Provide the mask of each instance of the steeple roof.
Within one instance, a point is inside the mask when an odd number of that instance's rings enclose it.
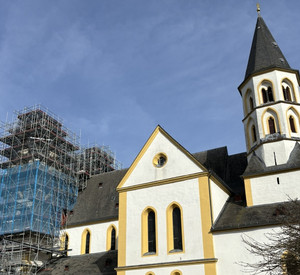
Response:
[[[246,79],[251,75],[258,72],[268,69],[272,68],[287,69],[291,69],[287,61],[264,21],[262,17],[259,14],[257,21],[254,34],[247,68],[245,78]]]

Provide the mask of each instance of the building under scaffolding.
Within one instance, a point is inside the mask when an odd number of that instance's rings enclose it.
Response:
[[[80,178],[84,180],[94,174],[114,170],[116,165],[113,155],[102,147],[94,147],[81,150],[77,136],[63,126],[61,119],[40,106],[35,106],[15,113],[17,118],[11,123],[2,124],[0,136],[0,247],[1,254],[0,259],[0,274],[35,274],[49,262],[54,254],[59,255],[65,253],[61,249],[60,238],[61,232],[65,228],[67,215],[74,205],[76,200]],[[82,178],[82,174],[88,175]]]

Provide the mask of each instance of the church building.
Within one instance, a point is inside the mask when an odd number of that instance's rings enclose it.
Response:
[[[264,241],[266,233],[280,227],[280,207],[283,202],[300,197],[300,116],[299,71],[291,68],[259,12],[245,76],[238,88],[243,106],[244,114],[243,120],[247,151],[230,156],[225,147],[194,153],[190,153],[159,125],[154,130],[128,169],[118,170],[94,176],[88,181],[86,189],[80,192],[77,202],[69,217],[67,231],[62,233],[68,253],[68,257],[63,258],[41,274],[102,274],[135,275],[244,275],[243,267],[238,263],[243,262],[253,263],[257,260],[247,249],[242,239],[245,234],[258,241]]]

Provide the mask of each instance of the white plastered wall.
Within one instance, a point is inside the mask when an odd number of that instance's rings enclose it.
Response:
[[[220,188],[215,182],[211,180],[210,183],[210,185],[212,205],[213,221],[215,222],[224,206],[229,196],[229,195]]]
[[[173,271],[177,270],[181,271],[182,274],[191,275],[205,275],[204,270],[204,265],[179,265],[181,266],[163,267],[159,267],[146,269],[142,269],[126,271],[125,275],[143,275],[150,271],[154,273],[156,275],[170,275]]]
[[[96,224],[80,226],[76,227],[68,228],[66,231],[69,237],[69,249],[73,249],[67,253],[69,256],[80,255],[81,253],[81,244],[82,234],[85,229],[89,229],[91,233],[91,240],[90,253],[94,253],[106,251],[107,229],[113,224],[116,228],[116,240],[118,240],[118,221],[109,221],[111,222],[96,223]],[[116,246],[117,248],[117,241]]]
[[[257,126],[257,134],[259,139],[265,138],[268,133],[268,129],[267,120],[270,114],[274,114],[274,117],[277,121],[277,131],[286,136],[287,138],[300,136],[300,132],[291,134],[288,117],[291,112],[288,109],[293,108],[293,112],[297,129],[300,129],[299,120],[296,115],[300,113],[300,106],[291,103],[286,101],[287,102],[276,103],[256,109],[251,115],[244,120],[244,127],[246,140],[249,142],[249,136],[250,136],[248,124],[249,119],[253,120]],[[247,90],[251,89],[252,93],[254,96],[255,106],[263,106],[262,98],[260,90],[261,83],[265,81],[271,84],[273,89],[274,99],[276,101],[284,101],[284,98],[282,90],[282,82],[288,79],[289,84],[291,84],[295,99],[298,104],[300,99],[299,94],[299,88],[297,79],[294,73],[279,71],[274,71],[255,76],[248,81],[244,86],[242,90],[242,95],[244,99],[247,91]],[[274,154],[275,152],[277,165],[286,163],[293,148],[295,142],[291,141],[281,141],[279,142],[266,143],[256,149],[256,154],[265,161],[266,166],[270,166],[275,165]],[[254,144],[250,144],[249,150]]]
[[[202,172],[202,169],[187,157],[185,153],[178,148],[168,139],[160,132],[159,132],[148,149],[140,160],[128,179],[124,184],[123,187],[126,187],[142,183],[150,182],[185,175]],[[167,157],[167,162],[163,168],[158,168],[153,165],[153,158],[160,153],[164,153]]]
[[[198,178],[184,181],[131,191],[127,193],[127,216],[126,255],[126,265],[134,265],[155,263],[181,261],[195,259],[203,259],[202,233],[200,208],[199,189],[199,185]],[[174,253],[168,254],[167,247],[167,224],[166,211],[168,207],[172,202],[176,202],[182,207],[183,223],[183,235],[185,246],[185,253]],[[157,230],[157,256],[142,256],[141,249],[141,217],[143,210],[147,207],[152,207],[156,210]]]
[[[300,197],[300,190],[299,185],[300,171],[293,171],[289,172],[258,177],[250,179],[251,189],[252,193],[253,205],[267,204],[272,203],[287,201],[289,200],[289,197],[293,199]],[[277,177],[280,180],[278,185]]]
[[[238,264],[242,262],[249,263],[253,263],[258,262],[259,258],[250,253],[246,248],[245,242],[244,244],[241,237],[244,235],[248,236],[259,242],[266,242],[268,241],[265,235],[267,233],[273,232],[273,230],[279,230],[279,227],[267,227],[263,228],[256,228],[245,230],[241,230],[225,231],[218,233],[214,233],[215,254],[218,259],[217,266],[217,275],[242,275],[246,274],[244,267]],[[259,274],[263,275],[266,273],[261,273]]]

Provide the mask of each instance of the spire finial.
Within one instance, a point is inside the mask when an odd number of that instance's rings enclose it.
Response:
[[[260,17],[260,4],[258,3],[256,4],[257,8],[257,12]]]

